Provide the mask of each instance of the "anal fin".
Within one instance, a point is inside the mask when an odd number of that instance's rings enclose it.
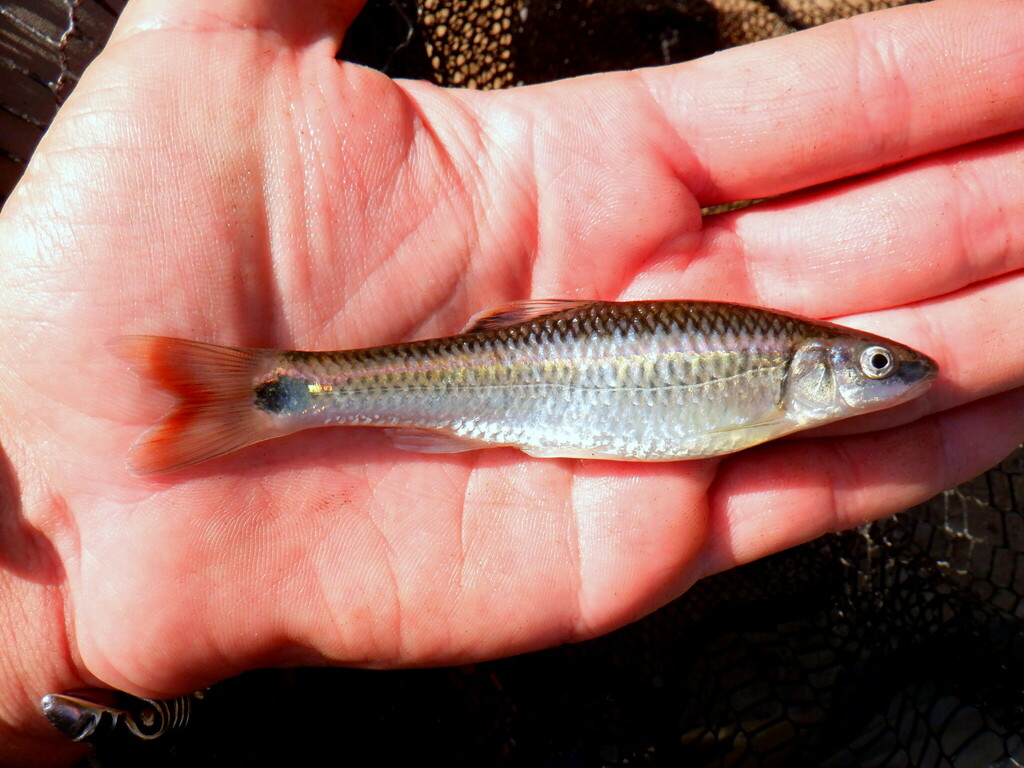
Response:
[[[406,428],[387,428],[385,431],[396,447],[402,450],[420,453],[459,453],[497,446],[495,444],[464,437],[441,431],[421,428]]]

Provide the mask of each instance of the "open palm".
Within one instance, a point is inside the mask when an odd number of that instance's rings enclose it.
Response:
[[[49,656],[48,690],[97,681],[145,695],[173,695],[257,665],[329,662],[377,666],[451,663],[512,653],[605,632],[657,607],[706,574],[902,508],[993,464],[1024,435],[1021,295],[1024,230],[1024,105],[1023,3],[992,4],[984,19],[956,0],[872,16],[675,67],[598,76],[499,93],[451,92],[334,61],[352,4],[240,2],[131,3],[111,43],[60,114],[2,218],[0,431],[18,541],[0,552],[11,581],[48,588],[34,627],[61,636],[62,663]],[[939,359],[943,379],[920,402],[719,460],[657,464],[532,459],[512,449],[434,456],[402,453],[373,430],[335,429],[294,434],[164,478],[134,479],[124,469],[128,447],[169,405],[107,352],[104,342],[123,333],[155,333],[243,346],[336,349],[453,333],[478,309],[526,298],[718,298],[832,318],[898,339]],[[702,221],[700,206],[812,188],[761,206]]]

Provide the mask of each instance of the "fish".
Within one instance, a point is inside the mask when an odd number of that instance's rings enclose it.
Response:
[[[545,299],[510,303],[476,315],[458,335],[343,351],[288,351],[232,347],[158,336],[126,336],[114,341],[114,351],[146,379],[177,396],[177,405],[129,449],[128,471],[140,477],[177,471],[256,443],[311,428],[335,425],[385,427],[397,448],[421,453],[454,453],[490,447],[514,446],[532,457],[645,461],[700,459],[732,453],[804,429],[890,407],[921,395],[938,375],[938,364],[927,355],[881,336],[765,308],[728,303],[684,300],[619,302]]]

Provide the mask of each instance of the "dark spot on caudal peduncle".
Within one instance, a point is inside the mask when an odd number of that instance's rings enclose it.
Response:
[[[303,382],[287,377],[281,377],[260,384],[254,388],[254,403],[256,407],[269,413],[278,414],[295,410],[298,404],[297,399],[301,390],[308,389]]]

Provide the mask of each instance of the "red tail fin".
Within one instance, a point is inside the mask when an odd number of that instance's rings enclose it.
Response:
[[[142,375],[179,397],[180,402],[131,448],[127,467],[132,474],[143,476],[172,472],[227,453],[278,434],[268,415],[254,406],[253,390],[254,380],[273,352],[219,346],[172,338],[148,336],[128,336],[113,340],[111,349]]]

